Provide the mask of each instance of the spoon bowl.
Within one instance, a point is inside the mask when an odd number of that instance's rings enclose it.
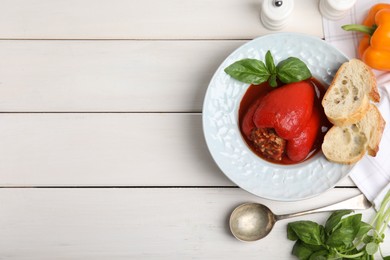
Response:
[[[247,242],[254,241],[261,239],[268,235],[277,221],[288,218],[321,212],[332,211],[343,209],[349,210],[362,209],[366,209],[372,206],[363,194],[361,194],[352,198],[327,206],[295,213],[280,215],[275,215],[267,206],[257,203],[246,203],[235,208],[231,214],[229,222],[231,232],[238,240]]]
[[[232,213],[230,219],[230,229],[232,233],[238,240],[245,241],[255,241],[260,239],[268,235],[272,229],[276,220],[275,216],[269,208],[264,205],[256,203],[246,203],[237,207]]]

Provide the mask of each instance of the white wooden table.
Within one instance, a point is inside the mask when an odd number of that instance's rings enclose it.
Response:
[[[286,238],[286,221],[278,222],[272,233],[260,242],[244,243],[235,240],[229,231],[227,221],[231,210],[240,203],[254,201],[267,204],[275,213],[285,213],[326,205],[360,193],[349,178],[342,180],[337,187],[315,198],[299,202],[277,202],[258,198],[239,188],[227,179],[212,160],[203,137],[201,121],[201,107],[208,84],[216,68],[235,48],[252,39],[271,32],[264,29],[259,20],[261,0],[142,0],[0,0],[0,255],[1,259],[295,259],[290,253],[293,243]],[[285,30],[323,37],[321,17],[318,10],[318,1],[296,0],[293,21]],[[323,222],[329,214],[324,213],[300,218]],[[381,247],[390,254],[390,242]],[[370,210],[364,212],[367,218],[374,211]]]

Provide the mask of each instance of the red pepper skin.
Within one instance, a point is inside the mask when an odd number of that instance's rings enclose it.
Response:
[[[311,116],[312,112],[315,93],[313,86],[309,83],[305,81],[293,83],[280,87],[269,93],[263,98],[261,103],[256,110],[253,116],[253,121],[256,127],[261,128],[274,128],[277,134],[283,139],[288,140],[296,137],[300,134],[307,124]]]
[[[242,131],[249,140],[250,138],[252,130],[255,128],[255,125],[253,121],[253,117],[256,110],[260,103],[261,98],[257,100],[251,105],[248,110],[245,114],[242,120],[241,127]]]
[[[286,151],[287,156],[294,162],[298,162],[304,160],[308,155],[316,139],[319,130],[320,124],[320,113],[314,105],[311,117],[308,123],[302,131],[299,136],[292,139],[287,142]]]

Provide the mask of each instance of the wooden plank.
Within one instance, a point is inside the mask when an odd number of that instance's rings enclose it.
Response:
[[[116,111],[141,111],[200,112],[207,87],[212,76],[224,59],[235,49],[246,41],[14,41],[0,41],[0,111],[23,112],[42,112],[63,111],[67,112]]]
[[[78,185],[125,186],[178,186],[182,185],[197,186],[234,186],[217,167],[209,153],[203,137],[201,118],[201,114],[181,113],[130,113],[75,113],[49,113],[41,114],[32,113],[24,114],[0,114],[0,186]],[[343,180],[339,185],[354,185],[350,180]]]
[[[290,213],[323,206],[349,198],[360,193],[357,189],[334,189],[323,194],[320,198],[305,200],[305,202],[293,202],[285,203],[258,199],[239,189],[123,189],[74,189],[0,189],[1,204],[0,224],[2,236],[0,236],[0,256],[5,259],[27,259],[31,260],[66,259],[114,259],[186,259],[190,258],[211,259],[296,259],[290,255],[293,243],[286,238],[286,225],[290,222],[300,220],[312,220],[323,224],[330,213],[320,213],[277,222],[271,233],[263,240],[251,243],[243,243],[234,239],[228,228],[228,218],[232,210],[241,203],[252,201],[266,204],[277,214]],[[363,220],[371,220],[374,210],[356,211],[363,213]],[[390,243],[384,242],[382,248],[384,254],[390,254]]]
[[[100,0],[42,0],[38,1],[22,0],[2,0],[0,12],[0,38],[7,39],[142,39],[250,39],[270,32],[263,27],[260,20],[261,1],[257,0],[199,0],[195,1],[187,0],[168,0],[164,1],[152,0],[139,1],[135,0],[118,0],[114,1]],[[321,16],[318,9],[318,1],[295,0],[295,6],[290,22],[284,31],[305,33],[323,37]]]

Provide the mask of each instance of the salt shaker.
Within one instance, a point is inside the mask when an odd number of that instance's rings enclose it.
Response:
[[[348,12],[355,4],[357,0],[320,0],[319,8],[322,15],[326,18],[330,20],[337,20],[341,19],[346,16]]]
[[[279,30],[287,25],[292,12],[294,7],[294,0],[282,0],[284,1],[278,0],[263,0],[262,6],[261,13],[260,17],[263,24],[267,29],[274,30]]]

